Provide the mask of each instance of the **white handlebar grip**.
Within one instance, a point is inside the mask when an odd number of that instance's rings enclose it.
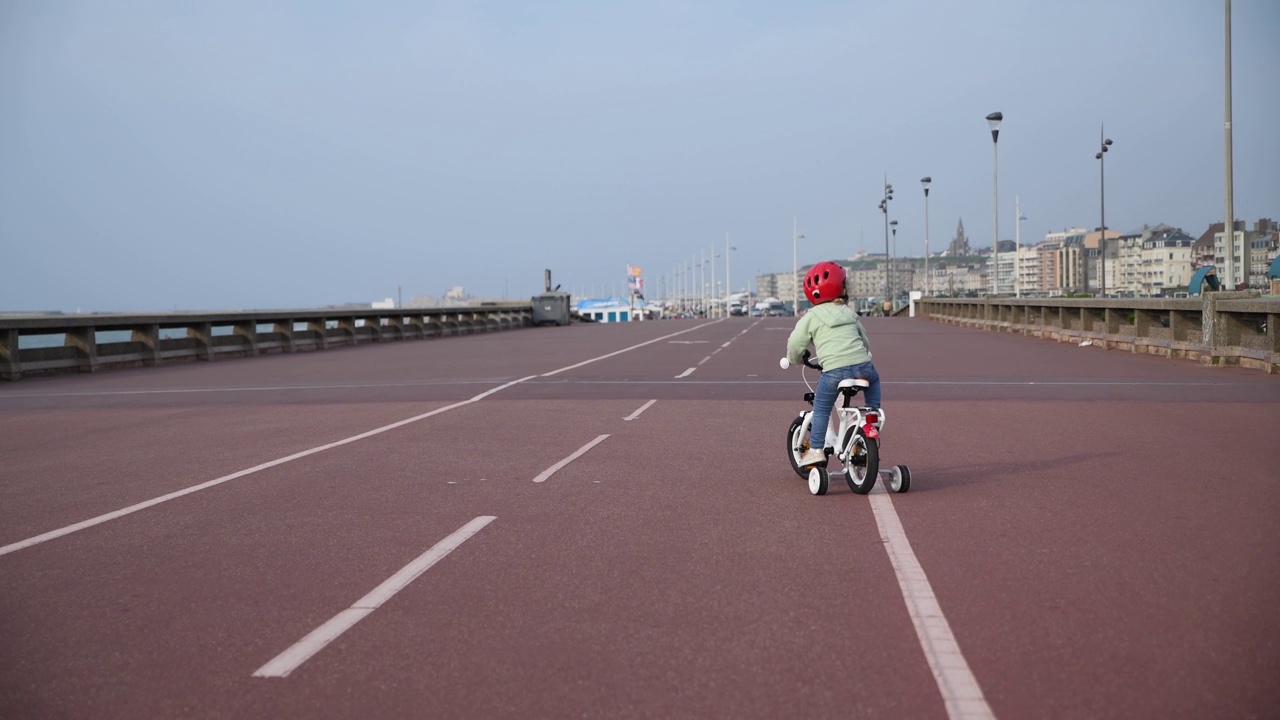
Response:
[[[781,368],[785,370],[789,368],[790,363],[788,359],[784,357],[780,359],[779,364]]]

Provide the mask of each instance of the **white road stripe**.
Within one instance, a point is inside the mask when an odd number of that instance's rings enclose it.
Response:
[[[140,511],[171,500],[175,499],[314,454],[361,440],[476,402],[499,391],[535,377],[529,376],[491,389],[466,400],[446,406],[356,435],[264,463],[193,486],[158,497],[8,545],[0,547],[0,556]]]
[[[658,401],[656,399],[652,399],[644,404],[630,415],[622,419],[625,421],[635,420],[638,416]]]
[[[881,385],[929,385],[952,386],[1087,386],[1091,387],[1104,386],[1134,387],[1161,386],[1195,387],[1202,386],[1225,387],[1258,387],[1254,384],[1247,383],[1195,382],[1086,382],[1028,381],[882,381]],[[677,384],[666,380],[626,379],[593,380],[588,379],[555,380],[555,384],[603,384],[616,385],[623,381],[629,385],[656,384]],[[740,384],[763,385],[769,384],[794,385],[798,381],[792,380],[771,380],[749,381],[719,380],[691,381],[695,384]],[[525,384],[553,384],[532,380]],[[746,377],[759,377],[756,375],[749,375]]]
[[[693,373],[696,369],[696,367],[692,367],[687,369],[687,370],[676,376],[673,376],[677,379],[683,378],[688,376]]]
[[[723,348],[725,348],[729,346],[731,342],[731,341],[723,343],[720,347]]]
[[[710,355],[709,357],[705,357],[697,363],[698,367],[702,365],[711,359]]]
[[[211,487],[330,449],[344,445],[419,421],[423,419],[474,403],[492,394],[520,383],[534,379],[539,376],[528,376],[490,389],[467,400],[456,403],[341,440],[306,450],[161,496],[1,547],[0,552],[1,556],[122,517]],[[718,320],[674,333],[553,371],[542,375],[544,377],[582,366],[722,321]]]
[[[870,502],[882,539],[895,573],[918,638],[942,696],[950,720],[981,720],[995,718],[964,658],[924,572],[913,552],[887,490],[881,481],[872,491]]]
[[[556,472],[587,452],[592,448],[610,436],[608,434],[604,434],[597,437],[579,449],[569,456],[558,462],[534,478],[532,482],[541,483],[548,479]]]
[[[301,385],[241,386],[221,388],[179,388],[136,390],[118,390],[44,393],[34,392],[0,393],[0,399],[55,398],[62,397],[92,397],[220,393],[251,392],[266,392],[345,389],[366,389],[412,387],[425,387],[447,385],[459,385],[492,384],[495,380],[458,380],[456,381],[434,381]]]
[[[706,323],[684,330],[641,343],[569,366],[562,368],[543,374],[542,377],[548,377],[573,369],[632,350],[652,344],[718,323],[724,320],[716,320],[711,322]]]
[[[285,677],[343,633],[380,606],[481,529],[494,520],[495,516],[479,516],[441,541],[397,572],[347,609],[339,613],[253,673],[253,677]]]

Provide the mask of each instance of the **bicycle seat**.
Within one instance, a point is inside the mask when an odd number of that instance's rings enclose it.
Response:
[[[838,390],[842,390],[854,388],[863,389],[869,387],[870,383],[867,379],[861,378],[857,378],[853,379],[848,379],[840,381],[838,385]]]

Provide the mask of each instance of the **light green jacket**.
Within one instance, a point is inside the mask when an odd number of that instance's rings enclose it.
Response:
[[[855,311],[847,305],[828,302],[813,307],[798,321],[787,342],[787,358],[792,363],[799,363],[804,350],[812,343],[819,361],[825,371],[859,364],[872,360],[868,339]]]

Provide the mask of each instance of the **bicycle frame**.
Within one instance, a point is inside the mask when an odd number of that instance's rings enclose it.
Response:
[[[867,423],[867,414],[864,408],[851,406],[853,395],[840,394],[845,404],[833,407],[824,441],[824,447],[830,447],[843,463],[848,463],[853,435],[848,433],[849,428],[864,428],[868,439],[877,440],[886,420],[883,408],[877,409],[873,422]],[[804,418],[799,437],[806,438],[811,434],[813,409],[800,412]],[[806,374],[802,365],[801,370],[802,378],[812,394],[817,393]],[[847,437],[851,441],[840,445],[842,439]]]

